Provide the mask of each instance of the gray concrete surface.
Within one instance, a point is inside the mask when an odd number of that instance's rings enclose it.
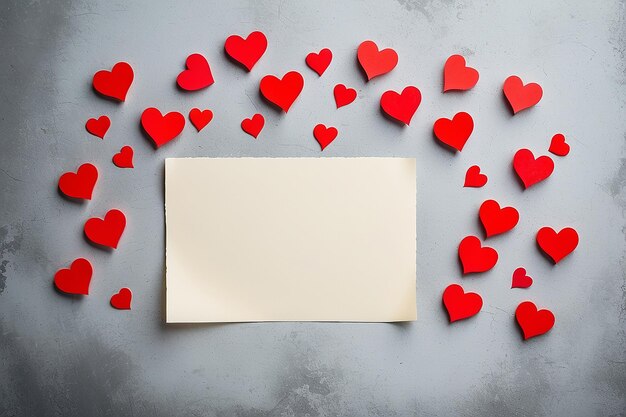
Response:
[[[218,2],[2,0],[0,8],[0,416],[480,416],[626,416],[626,294],[624,240],[626,30],[624,1],[430,1],[302,2],[240,1]],[[181,156],[398,156],[418,158],[418,321],[406,324],[255,323],[220,325],[164,325],[163,159]],[[461,278],[455,249],[462,236],[480,232],[476,208],[488,197],[519,208],[522,220],[513,232],[491,239],[502,258],[491,272],[471,278]],[[189,124],[177,141],[155,152],[138,128],[139,114],[148,106],[185,112],[196,106],[212,108],[215,120],[198,135]],[[563,131],[573,147],[569,157],[555,158],[556,170],[549,180],[523,192],[510,167],[513,152],[522,146],[545,154],[552,133]],[[277,113],[258,97],[258,82],[265,73],[281,74],[293,69],[303,72],[306,88],[287,116]],[[84,220],[114,207],[124,209],[130,222],[118,250],[111,254],[88,245],[81,234]],[[134,66],[136,77],[127,102],[121,105],[96,97],[90,87],[92,73],[124,59]],[[417,85],[425,96],[412,125],[403,129],[380,116],[377,99],[384,90]],[[250,75],[228,61],[222,51],[224,39],[232,33],[246,34],[259,28],[269,37],[269,50]],[[455,156],[435,143],[430,132],[434,119],[467,110],[477,120],[474,135],[462,153]],[[577,227],[582,243],[572,256],[554,268],[537,250],[533,235],[542,225]],[[96,163],[102,173],[92,202],[77,205],[58,196],[56,185],[59,175],[87,161]],[[366,84],[354,61],[357,44],[368,38],[397,50],[401,59],[395,71]],[[75,300],[56,293],[51,284],[54,272],[79,256],[90,258],[96,270],[89,297]],[[472,320],[448,325],[440,300],[442,289],[452,281],[483,294],[484,310]],[[514,308],[525,298],[552,309],[558,320],[550,334],[524,343],[513,319]],[[503,100],[500,85],[510,73],[543,84],[545,97],[537,107],[512,117]],[[443,62],[452,53],[463,53],[482,76],[474,91],[441,95]],[[177,90],[174,83],[188,53],[201,52],[209,59],[216,81],[209,89],[191,95]],[[325,47],[333,49],[335,60],[321,79],[304,65],[305,54]],[[318,121],[339,127],[340,137],[321,154],[311,132]],[[356,88],[360,94],[354,105],[335,111],[331,88],[339,81]],[[267,126],[257,141],[242,133],[238,123],[258,110],[267,117]],[[114,122],[104,142],[84,132],[86,118],[107,114]],[[491,179],[484,189],[462,189],[464,170],[478,162]],[[108,305],[109,296],[123,285],[133,288],[134,310],[120,313]],[[136,148],[135,170],[119,170],[109,160],[125,143]],[[536,281],[529,290],[510,290],[510,273],[522,264]]]

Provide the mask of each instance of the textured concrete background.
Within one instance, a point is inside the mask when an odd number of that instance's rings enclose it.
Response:
[[[626,415],[626,300],[624,227],[626,50],[625,5],[619,1],[451,1],[283,2],[41,1],[3,0],[0,5],[0,195],[0,416],[58,416],[126,415],[147,416],[393,416],[500,415],[561,416]],[[166,326],[163,321],[163,159],[181,156],[398,156],[418,158],[418,321],[407,324],[292,323]],[[502,257],[492,272],[461,279],[455,248],[463,235],[480,233],[476,210],[486,197],[520,209],[521,222],[513,232],[489,240]],[[215,119],[198,135],[190,124],[179,139],[156,152],[138,129],[139,116],[148,105],[186,113],[194,106],[213,108]],[[510,166],[513,153],[522,146],[546,154],[551,135],[561,130],[573,147],[567,158],[555,158],[556,172],[545,182],[523,192]],[[258,97],[258,82],[265,73],[283,74],[292,68],[303,72],[306,87],[288,115],[278,114]],[[130,221],[117,252],[105,252],[88,245],[81,234],[84,220],[115,206],[125,211]],[[97,97],[89,87],[93,73],[120,60],[131,62],[137,75],[126,103],[119,105]],[[269,40],[269,49],[250,75],[227,60],[222,49],[227,35],[263,29]],[[477,120],[475,132],[462,153],[455,156],[435,143],[430,132],[434,119],[467,110]],[[425,96],[411,126],[403,129],[382,117],[377,106],[381,92],[416,84]],[[582,239],[577,251],[555,268],[537,251],[533,236],[542,225],[576,227]],[[365,38],[396,49],[401,59],[394,72],[366,84],[355,63],[355,47]],[[59,175],[85,162],[94,162],[102,173],[92,202],[76,204],[59,197],[56,186]],[[56,293],[52,286],[53,273],[80,255],[92,260],[95,270],[90,296],[77,300]],[[471,320],[448,325],[440,300],[442,289],[452,281],[483,294],[484,311]],[[515,308],[524,298],[555,311],[557,324],[549,334],[524,343],[512,317]],[[543,84],[545,96],[539,105],[512,118],[501,95],[501,83],[510,73]],[[468,93],[441,95],[443,62],[452,53],[463,53],[482,76],[477,86]],[[178,91],[174,83],[188,53],[201,52],[208,58],[217,82],[206,90],[191,94]],[[304,65],[306,53],[329,46],[336,58],[321,79]],[[319,121],[339,127],[340,137],[321,154],[311,128]],[[358,89],[359,99],[348,107],[335,111],[331,88],[340,81]],[[256,142],[241,131],[238,123],[258,110],[267,117],[267,126]],[[465,169],[477,162],[491,178],[484,189],[462,189]],[[85,133],[86,118],[108,114],[113,124],[104,142]],[[135,295],[132,312],[112,310],[108,300],[122,285],[131,287]],[[109,160],[125,143],[135,147],[135,170],[116,169]],[[536,281],[529,290],[510,290],[510,273],[522,264]]]

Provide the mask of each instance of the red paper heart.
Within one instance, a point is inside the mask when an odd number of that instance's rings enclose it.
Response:
[[[464,57],[460,55],[451,55],[446,61],[444,68],[444,86],[443,90],[444,92],[452,90],[468,90],[474,87],[478,81],[479,77],[478,71],[473,68],[466,66],[466,61]]]
[[[202,111],[197,108],[193,108],[189,114],[189,118],[193,125],[194,125],[198,132],[202,130],[204,127],[210,123],[213,117],[213,112],[208,109]]]
[[[550,227],[543,227],[537,232],[536,240],[540,248],[552,259],[555,264],[557,263],[575,250],[579,242],[579,237],[575,229],[568,227],[564,228],[558,233]]]
[[[92,85],[96,91],[104,96],[116,99],[123,102],[126,98],[127,93],[133,81],[134,75],[132,67],[127,62],[119,62],[113,66],[112,71],[102,70],[97,72],[93,77]]]
[[[449,316],[449,322],[453,322],[471,317],[477,314],[481,310],[483,303],[482,297],[478,294],[469,292],[465,293],[463,288],[457,284],[451,284],[443,291],[443,302]]]
[[[333,142],[337,136],[338,132],[335,127],[327,127],[323,124],[319,124],[314,127],[313,133],[315,138],[321,147],[322,152],[331,142]]]
[[[351,103],[356,99],[357,95],[356,90],[352,88],[348,88],[342,84],[337,84],[333,91],[337,109]]]
[[[264,126],[265,120],[262,114],[257,113],[251,118],[246,118],[241,122],[241,126],[242,130],[252,136],[256,139],[260,133]]]
[[[412,118],[421,103],[421,94],[419,88],[412,86],[406,86],[401,94],[400,94],[392,90],[387,91],[381,96],[380,103],[382,110],[391,117],[407,125],[409,125]]]
[[[91,118],[87,121],[85,126],[87,131],[91,134],[102,139],[103,139],[111,124],[109,117],[105,115],[101,115],[98,119]]]
[[[535,184],[549,177],[552,173],[554,169],[554,163],[549,156],[541,156],[536,159],[531,151],[527,149],[519,149],[516,153],[513,160],[513,167],[526,189]]]
[[[181,133],[185,124],[185,118],[180,112],[170,112],[163,116],[157,108],[152,107],[144,110],[141,117],[141,122],[144,129],[154,143],[157,148],[169,142]]]
[[[471,115],[465,112],[458,112],[452,119],[442,118],[438,119],[434,124],[433,129],[435,136],[443,143],[459,151],[461,151],[469,138],[474,128],[474,123]]]
[[[230,57],[244,66],[249,72],[265,52],[267,48],[267,38],[261,31],[256,31],[249,34],[247,38],[245,39],[238,35],[232,35],[227,38],[225,44],[225,51]]]
[[[301,74],[295,71],[292,71],[285,74],[282,79],[280,79],[273,75],[267,75],[263,77],[260,83],[260,90],[262,94],[266,99],[280,108],[286,113],[301,92],[304,86],[304,80]]]
[[[464,274],[484,272],[489,270],[494,267],[498,259],[498,254],[495,249],[488,247],[482,247],[481,243],[479,238],[474,236],[467,236],[460,242],[458,250],[458,254],[462,264]]]
[[[96,218],[91,218],[87,220],[84,226],[84,232],[87,238],[92,242],[99,245],[116,249],[126,224],[126,217],[120,210],[112,209],[107,212],[104,219]]]
[[[357,53],[357,57],[360,64],[366,74],[368,81],[376,77],[387,73],[394,69],[398,62],[398,55],[393,49],[389,48],[379,51],[376,43],[370,40],[366,40],[359,45]]]
[[[481,204],[479,211],[479,217],[484,228],[487,238],[493,236],[509,231],[515,227],[519,220],[519,212],[513,207],[505,207],[501,208],[497,201],[493,200],[486,200]]]
[[[532,278],[526,274],[525,268],[519,267],[513,272],[512,279],[512,283],[511,288],[527,288],[531,286],[533,282]]]
[[[87,260],[83,258],[79,258],[73,261],[69,269],[62,269],[57,272],[54,277],[54,284],[60,291],[71,294],[75,294],[88,295],[89,291],[89,286],[92,276],[93,271],[91,263]]]
[[[324,48],[318,53],[314,53],[312,52],[308,54],[305,60],[308,66],[313,70],[320,76],[323,74],[330,64],[332,60],[332,53],[330,49]]]
[[[65,173],[59,178],[58,186],[61,192],[65,195],[72,198],[90,200],[98,177],[98,172],[96,167],[88,162],[79,167],[76,173],[70,172]]]
[[[515,315],[517,321],[523,333],[524,340],[541,335],[549,331],[554,325],[555,321],[555,317],[551,311],[546,309],[538,310],[535,304],[529,301],[526,301],[519,304],[516,310]]]
[[[488,179],[486,175],[481,173],[479,165],[474,165],[467,169],[465,178],[464,187],[472,187],[479,188],[483,186],[487,183]]]
[[[128,146],[123,146],[118,154],[117,152],[112,158],[112,161],[117,167],[122,168],[133,168],[133,155],[134,153],[132,147]]]
[[[111,306],[117,309],[124,310],[131,310],[132,291],[128,288],[121,288],[118,293],[114,294],[111,298],[110,301]]]
[[[177,83],[181,89],[189,91],[195,91],[210,86],[215,82],[208,62],[203,55],[196,53],[195,54],[189,55],[186,61],[186,69],[179,74],[177,78]]]
[[[537,104],[541,100],[543,92],[541,86],[536,83],[531,83],[524,85],[521,79],[517,76],[512,75],[506,79],[503,86],[503,91],[512,109],[514,114],[531,107]]]
[[[569,153],[570,149],[570,145],[566,143],[564,134],[559,133],[552,136],[551,143],[549,149],[550,152],[558,156],[565,156]]]

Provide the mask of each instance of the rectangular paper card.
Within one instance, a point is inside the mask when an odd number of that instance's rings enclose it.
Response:
[[[416,164],[414,158],[177,158],[166,160],[165,189],[166,221],[166,315],[168,323],[276,321],[344,321],[377,322],[416,320]]]

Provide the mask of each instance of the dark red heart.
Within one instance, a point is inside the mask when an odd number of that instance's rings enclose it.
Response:
[[[367,77],[368,81],[376,77],[387,73],[394,69],[398,62],[398,54],[392,49],[388,48],[380,51],[375,43],[370,40],[366,40],[359,45],[357,53],[357,58]]]
[[[479,238],[474,236],[466,236],[461,242],[458,249],[458,253],[463,269],[463,274],[484,272],[489,270],[494,267],[498,259],[498,254],[495,249],[488,247],[482,247],[481,243]]]
[[[132,67],[127,62],[119,62],[113,66],[112,71],[102,70],[94,74],[92,84],[94,89],[99,93],[103,95],[123,102],[133,81],[134,75]]]
[[[352,88],[348,88],[342,84],[337,84],[333,91],[337,109],[351,103],[356,99],[357,95],[356,90]]]
[[[89,291],[89,286],[92,276],[93,271],[91,263],[87,260],[83,258],[79,258],[73,261],[69,269],[62,269],[57,272],[54,277],[54,284],[60,291],[71,294],[75,294],[88,295]]]
[[[330,143],[334,141],[337,136],[338,132],[335,127],[327,127],[323,124],[319,124],[314,127],[313,133],[315,138],[321,147],[322,152]]]
[[[225,44],[225,51],[230,57],[244,66],[249,71],[250,71],[267,50],[267,38],[261,31],[256,31],[249,34],[245,39],[238,35],[232,35],[227,38]]]
[[[330,49],[324,48],[318,53],[311,52],[307,56],[305,60],[308,66],[313,70],[320,76],[323,74],[330,64],[332,60],[332,53]]]
[[[444,86],[443,90],[444,92],[452,90],[469,90],[475,86],[479,79],[479,72],[473,68],[466,66],[466,61],[464,57],[460,55],[451,55],[446,61],[444,68]]]
[[[486,175],[481,173],[479,165],[472,165],[467,171],[465,177],[464,187],[472,187],[479,188],[483,186],[487,183],[488,179]]]
[[[519,267],[513,272],[512,279],[512,283],[511,288],[527,288],[531,286],[533,282],[532,278],[526,274],[525,268]]]
[[[442,118],[438,119],[434,124],[433,129],[435,136],[443,143],[459,151],[461,151],[469,138],[474,128],[474,123],[471,115],[465,112],[458,112],[452,119]]]
[[[531,107],[537,104],[541,100],[543,92],[541,86],[536,83],[531,83],[524,85],[521,79],[517,76],[512,75],[506,79],[503,86],[503,91],[512,109],[514,114]]]
[[[554,169],[554,161],[548,156],[541,156],[536,159],[531,151],[527,149],[519,149],[516,153],[513,160],[513,167],[525,188],[527,188],[549,177],[552,173]]]
[[[126,225],[126,217],[120,210],[112,209],[107,212],[104,219],[96,218],[91,218],[87,220],[84,226],[84,232],[87,238],[92,242],[96,244],[116,249]]]
[[[58,187],[62,193],[67,196],[73,198],[90,200],[98,177],[98,172],[96,167],[88,162],[79,167],[76,173],[70,172],[65,173],[59,178]]]
[[[123,146],[119,152],[112,157],[112,161],[117,167],[122,168],[133,168],[133,155],[134,153],[132,147],[128,146]]]
[[[132,291],[128,288],[121,288],[118,293],[114,294],[111,298],[110,301],[111,306],[117,309],[124,310],[131,310]]]
[[[262,94],[266,99],[280,108],[286,113],[301,92],[304,86],[304,80],[301,74],[295,71],[292,71],[285,74],[282,79],[280,79],[273,75],[267,75],[263,77],[260,83],[260,90]]]
[[[568,227],[564,228],[558,233],[550,227],[543,227],[537,232],[536,240],[540,248],[552,259],[555,264],[557,263],[575,250],[579,242],[579,237],[575,229]]]
[[[177,78],[177,83],[181,89],[189,91],[194,91],[208,87],[214,83],[214,79],[208,62],[203,55],[196,53],[195,54],[189,55],[186,61],[186,69],[179,74]]]
[[[103,139],[111,124],[109,117],[105,115],[101,115],[98,119],[91,118],[87,121],[85,126],[87,131],[91,134],[102,139]]]
[[[464,289],[458,284],[451,284],[443,291],[443,302],[449,316],[449,322],[453,322],[471,317],[477,314],[482,307],[483,303],[482,297],[478,294],[469,292],[465,293]]]
[[[516,310],[515,315],[517,321],[523,333],[524,340],[544,334],[550,330],[554,326],[555,320],[554,314],[549,310],[546,309],[538,310],[535,304],[530,301],[526,301],[519,304]]]
[[[256,113],[252,118],[248,118],[244,119],[241,123],[241,128],[247,133],[252,136],[256,139],[264,126],[265,120],[262,114]]]
[[[411,86],[406,86],[401,94],[400,94],[392,90],[387,91],[381,96],[380,103],[382,110],[391,117],[407,125],[409,125],[412,118],[421,103],[421,92],[417,87]]]
[[[210,123],[213,117],[213,113],[210,109],[202,110],[197,108],[193,108],[189,114],[189,118],[193,125],[194,125],[198,132],[201,131],[204,127]]]
[[[481,204],[479,211],[479,217],[484,228],[487,238],[493,236],[509,231],[515,227],[519,220],[519,212],[513,207],[505,207],[501,208],[498,202],[494,200],[486,200]]]
[[[550,152],[558,156],[565,156],[569,153],[570,149],[570,145],[565,141],[565,136],[559,132],[552,137],[551,142],[549,149]]]
[[[167,143],[179,135],[183,130],[185,123],[185,118],[180,112],[171,112],[164,115],[156,108],[152,107],[144,110],[141,117],[141,122],[144,129],[154,143],[157,148]]]

